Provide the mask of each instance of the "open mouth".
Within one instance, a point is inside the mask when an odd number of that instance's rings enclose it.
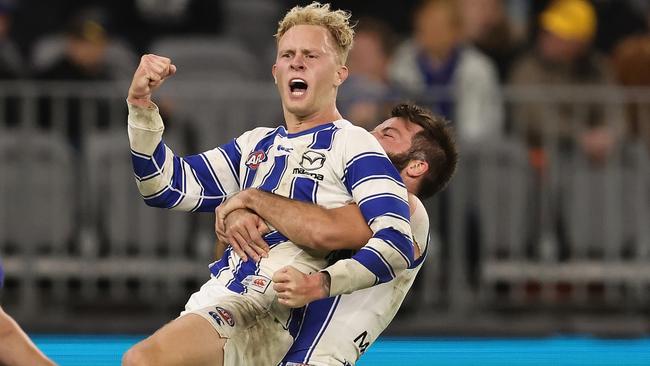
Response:
[[[305,94],[308,87],[307,83],[302,79],[296,78],[290,80],[289,84],[291,95],[298,97],[303,95]]]

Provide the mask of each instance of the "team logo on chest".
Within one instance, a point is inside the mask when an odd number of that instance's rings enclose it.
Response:
[[[300,162],[300,166],[306,170],[316,170],[322,168],[324,165],[326,158],[324,154],[319,152],[308,150],[303,154]]]
[[[246,160],[245,164],[249,169],[253,169],[253,170],[257,169],[259,165],[263,162],[267,160],[267,156],[266,156],[265,152],[260,150],[261,151],[256,151],[251,153]]]

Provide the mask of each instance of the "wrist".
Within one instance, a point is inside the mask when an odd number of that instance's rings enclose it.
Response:
[[[127,98],[127,102],[132,105],[134,105],[143,108],[149,108],[154,104],[151,100],[150,96],[144,97],[137,97],[130,95]]]
[[[260,201],[260,192],[258,189],[254,188],[249,188],[241,192],[242,194],[242,201],[245,207],[246,208],[252,210],[252,211],[257,213],[256,208],[257,210],[256,203]]]
[[[330,279],[328,272],[317,272],[309,275],[312,279],[311,280],[313,285],[312,288],[312,301],[323,299],[329,297]]]

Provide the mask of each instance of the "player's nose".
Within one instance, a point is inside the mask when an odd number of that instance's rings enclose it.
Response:
[[[301,56],[297,56],[293,58],[290,65],[293,70],[304,70],[305,66],[303,58]]]

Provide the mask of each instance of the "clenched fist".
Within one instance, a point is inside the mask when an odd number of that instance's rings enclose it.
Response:
[[[146,107],[150,105],[152,92],[156,89],[161,86],[165,79],[172,75],[176,72],[176,66],[172,64],[170,59],[165,57],[150,54],[146,54],[141,57],[140,63],[134,74],[127,98],[128,102],[139,106]]]
[[[279,303],[292,308],[298,308],[314,301],[329,297],[331,280],[328,272],[317,272],[310,274],[306,274],[291,266],[285,266],[273,274],[272,281],[274,282],[273,289],[276,291]]]

